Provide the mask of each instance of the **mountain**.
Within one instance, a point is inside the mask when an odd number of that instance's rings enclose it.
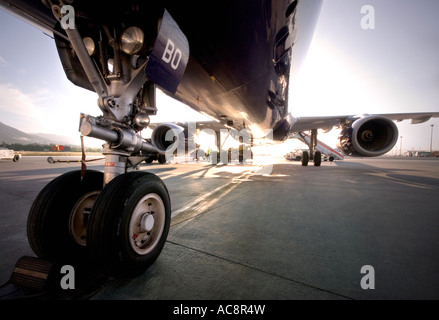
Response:
[[[78,141],[74,141],[73,139],[69,137],[52,134],[38,133],[26,133],[24,132],[4,124],[0,121],[0,143],[2,142],[10,144],[13,143],[17,143],[25,145],[28,144],[48,144],[71,145],[80,145],[79,136]]]
[[[41,138],[45,141],[45,144],[49,144],[68,145],[80,145],[80,141],[79,134],[78,132],[78,137],[77,139],[73,139],[70,137],[53,134],[41,133],[29,133],[30,135]]]

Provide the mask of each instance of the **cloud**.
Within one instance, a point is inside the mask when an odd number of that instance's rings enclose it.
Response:
[[[9,64],[4,58],[0,56],[0,67],[10,66],[9,65]]]
[[[0,84],[0,95],[2,102],[0,105],[0,111],[2,115],[2,122],[3,122],[25,132],[31,132],[40,128],[39,124],[43,118],[45,116],[39,112],[38,107],[30,97],[17,88],[10,84]]]

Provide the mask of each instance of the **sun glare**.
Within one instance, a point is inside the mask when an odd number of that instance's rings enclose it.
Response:
[[[291,82],[290,97],[290,112],[295,116],[311,116],[340,115],[362,113],[371,109],[371,104],[376,104],[376,97],[371,95],[370,80],[373,76],[369,70],[333,46],[328,41],[320,40],[313,43],[308,54],[307,58],[298,74],[292,78]]]

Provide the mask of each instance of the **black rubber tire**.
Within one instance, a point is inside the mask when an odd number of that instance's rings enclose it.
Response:
[[[115,178],[103,189],[95,203],[88,228],[87,237],[87,246],[98,269],[102,272],[115,277],[133,277],[142,274],[153,264],[160,254],[166,241],[169,230],[171,217],[171,205],[168,190],[160,178],[150,173],[138,171],[123,174]],[[139,254],[132,247],[130,243],[130,221],[137,204],[146,196],[152,193],[158,195],[164,204],[164,222],[157,244],[146,254]]]
[[[302,166],[307,166],[309,161],[309,155],[308,151],[303,151],[302,157],[301,161],[302,159]]]
[[[322,159],[322,155],[320,151],[316,151],[314,157],[314,166],[321,166]]]
[[[159,163],[162,164],[166,164],[167,160],[166,161],[166,156],[164,155],[159,155],[158,160]]]
[[[55,260],[64,259],[75,261],[79,259],[82,261],[87,255],[86,247],[77,243],[71,235],[69,226],[71,214],[73,209],[80,199],[89,193],[100,192],[103,186],[103,172],[89,170],[85,172],[84,178],[81,181],[81,170],[66,173],[56,178],[46,185],[34,201],[29,214],[27,224],[27,235],[30,246],[38,257]]]

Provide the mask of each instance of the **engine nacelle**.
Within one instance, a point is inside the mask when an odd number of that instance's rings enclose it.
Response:
[[[146,153],[172,154],[177,150],[186,150],[188,142],[188,129],[172,123],[166,123],[160,124],[153,129],[151,136],[151,143],[145,141],[132,129],[124,127],[113,126],[109,125],[99,117],[97,118],[89,115],[81,114],[80,129],[82,135],[96,138],[104,140],[111,144],[111,148],[119,148],[126,151],[135,152],[142,151]]]
[[[374,157],[382,155],[390,151],[395,145],[398,139],[398,129],[393,121],[383,116],[365,116],[355,121],[349,126],[343,127],[339,137],[339,148],[345,155],[357,157]]]
[[[187,130],[182,127],[172,123],[163,123],[154,128],[151,135],[151,143],[156,149],[158,153],[163,154],[167,153],[171,154],[175,152],[178,148],[182,148],[179,150],[185,150],[187,143]]]

